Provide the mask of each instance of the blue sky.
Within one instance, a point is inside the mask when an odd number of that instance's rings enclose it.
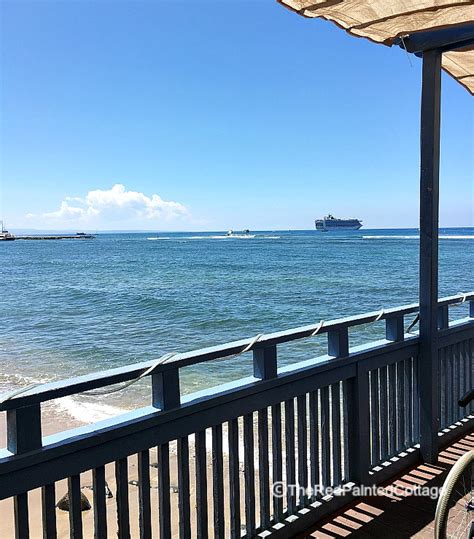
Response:
[[[340,216],[359,216],[367,227],[410,227],[418,225],[418,177],[419,113],[421,61],[396,47],[392,49],[346,35],[330,23],[298,17],[272,0],[236,1],[61,1],[9,2],[2,0],[1,190],[0,213],[11,228],[195,230],[312,228],[314,218],[330,212]],[[473,98],[447,75],[443,76],[443,97],[440,225],[445,226],[473,226],[474,172]]]

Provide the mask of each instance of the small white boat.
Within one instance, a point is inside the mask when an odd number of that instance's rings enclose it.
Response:
[[[235,233],[231,228],[226,234],[226,237],[231,238],[250,239],[255,238],[255,235],[251,234],[250,235],[250,230],[246,229],[239,233]]]
[[[1,221],[0,241],[10,241],[15,240],[15,236],[3,228],[3,221]]]

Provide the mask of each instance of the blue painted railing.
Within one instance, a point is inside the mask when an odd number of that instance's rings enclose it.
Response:
[[[340,487],[352,484],[377,484],[419,459],[419,400],[418,335],[405,332],[406,316],[419,312],[416,304],[261,336],[256,342],[245,340],[174,356],[148,373],[152,382],[152,405],[93,425],[43,437],[41,431],[41,404],[47,401],[132,380],[150,371],[153,361],[36,387],[1,402],[0,410],[7,413],[7,447],[0,452],[0,532],[22,538],[39,535],[50,538],[70,535],[74,538],[89,537],[161,537],[251,537],[261,535],[289,537],[351,500],[351,493],[323,497],[321,493],[304,489],[309,486]],[[473,385],[474,355],[474,292],[462,298],[470,305],[468,316],[450,322],[449,309],[461,301],[459,296],[439,300],[438,363],[439,385],[433,389],[438,403],[440,448],[473,425],[472,409],[460,410],[456,400]],[[254,376],[189,395],[180,394],[179,377],[181,368],[234,355],[246,350],[253,352]],[[277,369],[278,345],[317,334],[327,334],[327,355]],[[364,346],[350,347],[349,328],[385,319],[385,338]],[[67,514],[55,508],[57,500],[66,490],[69,494],[69,510]],[[81,512],[81,491],[92,499],[92,510]]]

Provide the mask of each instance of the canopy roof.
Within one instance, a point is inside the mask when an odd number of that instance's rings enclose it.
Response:
[[[351,34],[390,46],[399,43],[400,39],[424,31],[451,28],[468,23],[474,23],[474,0],[333,0],[277,0],[282,4],[303,16],[311,18],[322,18],[333,22]],[[466,48],[444,52],[442,62],[442,67],[474,96],[474,43],[470,43]]]

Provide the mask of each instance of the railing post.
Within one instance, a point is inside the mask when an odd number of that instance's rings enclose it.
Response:
[[[344,328],[332,331],[328,331],[328,355],[336,357],[346,357],[349,353],[349,345],[348,328],[344,326]]]
[[[28,452],[42,447],[41,418],[41,411],[40,404],[36,404],[29,406],[15,409],[7,411],[7,449],[14,454],[19,454]],[[29,538],[29,522],[28,493],[26,492],[14,497],[15,539]]]
[[[358,363],[356,369],[356,376],[347,381],[347,422],[348,440],[349,480],[362,485],[370,485],[370,423],[369,386],[368,371]]]
[[[438,370],[437,316],[438,290],[438,240],[439,218],[439,174],[440,128],[441,62],[442,53],[438,50],[428,50],[423,52],[421,112],[420,181],[420,272],[419,276],[420,312],[419,332],[420,352],[419,364],[420,404],[420,446],[422,457],[426,462],[433,463],[437,461],[438,451],[439,409]]]
[[[402,315],[389,316],[386,320],[386,339],[390,341],[396,342],[400,342],[404,340],[404,316]]]
[[[253,360],[254,376],[263,380],[277,377],[277,349],[276,345],[272,345],[261,348],[255,348],[253,351]]]
[[[162,410],[166,410],[180,406],[180,393],[179,368],[173,368],[168,370],[151,375],[152,379],[152,404],[153,406]]]
[[[447,329],[449,326],[449,316],[448,305],[443,305],[438,307],[437,316],[437,325],[438,329]]]
[[[41,448],[42,444],[41,423],[41,415],[40,404],[28,406],[7,411],[7,449],[14,454],[18,454],[27,452]]]

